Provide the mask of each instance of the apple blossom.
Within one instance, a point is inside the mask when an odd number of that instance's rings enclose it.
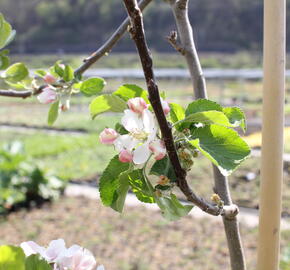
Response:
[[[115,140],[114,144],[116,149],[121,153],[122,150],[127,150],[126,154],[132,153],[132,159],[135,164],[142,164],[146,162],[150,156],[150,151],[149,146],[150,142],[156,138],[157,130],[157,124],[155,120],[154,115],[147,109],[145,109],[142,114],[136,113],[131,110],[125,110],[121,122],[124,127],[129,133],[125,135],[121,135]]]
[[[71,270],[94,270],[94,269],[96,265],[96,261],[93,255],[86,249],[79,249],[73,256],[71,265],[69,266]]]
[[[47,104],[52,103],[57,100],[57,93],[50,87],[46,87],[42,90],[42,94],[41,92],[37,97],[40,103]]]
[[[43,78],[46,83],[48,84],[52,84],[56,82],[56,78],[54,76],[50,74],[46,74]]]
[[[164,142],[161,140],[155,140],[151,142],[150,141],[149,148],[153,153],[156,160],[160,160],[164,158],[166,154],[166,150]]]
[[[64,241],[63,239],[59,239],[57,240],[52,240],[49,244],[43,257],[49,262],[57,262],[62,255],[66,250],[66,246]]]
[[[161,100],[161,104],[165,115],[166,115],[170,112],[170,108],[169,103],[161,98],[160,97]]]
[[[100,142],[103,144],[113,144],[116,139],[119,135],[118,132],[111,128],[105,128],[100,134],[99,139],[100,137]]]
[[[59,239],[57,240],[52,240],[49,244],[47,248],[39,246],[39,245],[32,241],[25,242],[21,243],[20,247],[22,248],[26,256],[27,257],[33,254],[38,254],[49,263],[52,265],[54,270],[104,270],[103,264],[96,268],[96,260],[92,254],[89,250],[85,249],[78,245],[74,245],[67,249],[65,243],[63,239]]]
[[[129,99],[127,103],[130,110],[136,113],[140,114],[144,113],[142,112],[148,108],[148,105],[143,98],[139,97],[137,97],[135,98]]]
[[[42,257],[45,253],[45,248],[40,246],[36,243],[33,241],[27,241],[29,242],[24,242],[20,244],[20,246],[24,252],[27,257],[34,254],[40,254]]]

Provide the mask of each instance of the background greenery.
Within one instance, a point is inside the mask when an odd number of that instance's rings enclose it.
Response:
[[[18,31],[18,35],[13,47],[15,52],[50,52],[54,51],[79,52],[92,50],[101,45],[108,36],[110,36],[126,15],[121,1],[111,0],[89,0],[0,0],[0,10]],[[222,1],[204,0],[191,0],[189,7],[190,18],[193,24],[196,39],[199,50],[230,52],[241,50],[262,50],[262,23],[263,1],[259,0],[226,0]],[[165,41],[165,37],[172,30],[176,29],[169,5],[161,0],[154,0],[146,12],[145,21],[148,40],[151,48],[160,51],[172,51],[170,45]],[[114,50],[119,51],[131,51],[135,48],[127,36]],[[288,27],[287,42],[290,37],[290,28]],[[288,17],[290,13],[290,5],[288,5],[287,13]]]

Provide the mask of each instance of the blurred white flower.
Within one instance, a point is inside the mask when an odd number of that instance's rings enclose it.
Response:
[[[104,266],[100,266],[96,268],[96,260],[92,254],[89,250],[85,249],[78,245],[74,245],[67,249],[65,243],[64,239],[57,239],[50,242],[47,248],[39,246],[39,245],[32,241],[24,242],[20,244],[20,246],[24,252],[27,257],[33,254],[38,254],[49,263],[52,264],[54,270],[105,270]]]
[[[57,94],[53,89],[49,87],[46,87],[42,90],[42,94],[41,92],[37,97],[40,103],[47,104],[52,103],[57,100]]]

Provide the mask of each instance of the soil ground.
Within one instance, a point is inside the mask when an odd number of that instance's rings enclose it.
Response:
[[[109,208],[102,206],[100,202],[83,198],[63,198],[56,203],[46,205],[41,209],[34,209],[30,211],[22,211],[12,214],[0,222],[0,244],[18,244],[29,239],[42,244],[48,243],[51,239],[64,238],[69,245],[77,243],[88,248],[96,255],[98,263],[105,265],[108,270],[197,270],[206,270],[229,269],[229,258],[222,225],[219,218],[214,222],[210,222],[206,219],[195,220],[189,216],[175,222],[169,223],[164,220],[158,212],[148,210],[144,207],[127,207],[126,211],[121,216]],[[257,230],[242,227],[241,231],[248,261],[249,270],[255,270],[257,235]],[[282,231],[282,252],[290,239],[290,231]]]

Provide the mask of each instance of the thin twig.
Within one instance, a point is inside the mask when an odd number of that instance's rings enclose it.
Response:
[[[113,34],[98,50],[91,54],[88,58],[84,59],[84,62],[79,68],[75,70],[75,75],[80,75],[82,74],[91,66],[103,56],[108,53],[109,53],[116,43],[117,43],[127,30],[130,23],[130,20],[128,16]],[[145,9],[147,6],[152,0],[142,0],[139,2],[139,6],[141,10]]]
[[[183,47],[178,44],[177,39],[177,32],[175,31],[171,31],[169,35],[169,36],[166,37],[167,41],[170,43],[172,47],[182,55],[184,56],[185,55],[185,51]]]
[[[177,179],[177,184],[180,189],[188,200],[206,212],[212,215],[218,215],[223,214],[222,209],[215,205],[209,203],[194,193],[189,186],[186,180],[186,171],[181,166],[177,153],[172,133],[172,128],[167,121],[162,108],[158,87],[155,81],[155,78],[152,66],[152,59],[146,42],[144,30],[142,14],[139,8],[136,0],[123,0],[128,13],[131,18],[131,25],[130,32],[137,48],[142,65],[149,93],[149,99],[155,113],[159,125],[169,158],[174,169]]]
[[[34,95],[37,95],[41,93],[42,91],[46,86],[47,85],[42,85],[44,86],[40,86],[39,88],[32,91],[30,90],[25,91],[7,90],[0,90],[0,96],[13,97],[18,98],[22,98],[24,99],[30,97]]]
[[[0,96],[12,97],[23,98],[24,98],[24,99],[29,97],[32,96],[32,91],[23,91],[7,90],[0,90]]]
[[[125,34],[130,23],[130,21],[129,17],[127,17],[118,28],[106,42],[96,51],[87,58],[85,59],[83,64],[75,70],[75,76],[77,76],[81,75],[95,63],[102,57],[111,51],[112,49],[122,37]],[[41,90],[36,92],[30,91],[24,91],[4,90],[0,90],[0,96],[14,97],[19,98],[27,98],[37,94],[41,93]],[[142,10],[144,10],[152,0],[142,0],[139,3],[141,11]]]

